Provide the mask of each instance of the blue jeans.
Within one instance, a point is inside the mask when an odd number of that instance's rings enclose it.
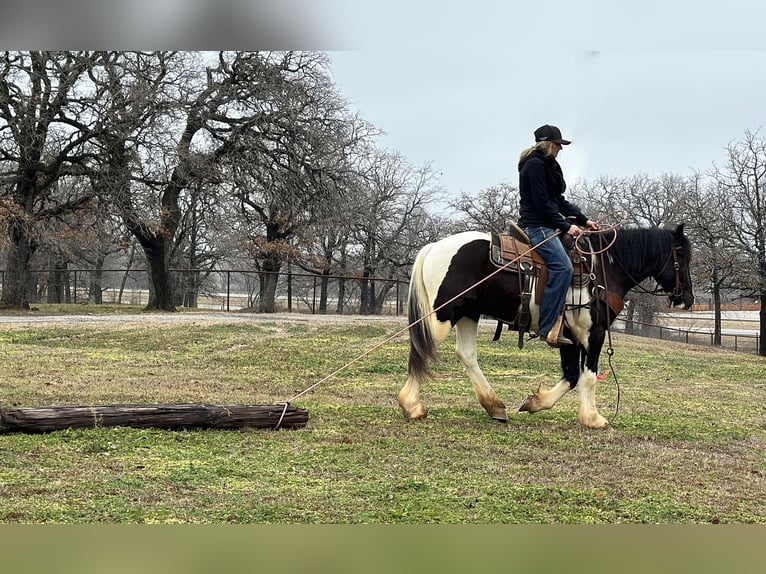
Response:
[[[573,278],[573,265],[560,240],[556,238],[550,240],[536,249],[545,260],[548,270],[548,280],[543,292],[540,308],[540,315],[538,333],[539,337],[546,337],[562,310],[566,299],[567,292]],[[553,235],[556,230],[544,227],[532,227],[524,229],[527,234],[533,246]]]

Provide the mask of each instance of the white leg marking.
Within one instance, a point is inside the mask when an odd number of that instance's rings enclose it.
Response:
[[[582,373],[578,381],[577,387],[580,395],[580,400],[578,414],[578,419],[579,423],[588,428],[603,428],[609,425],[608,420],[601,416],[597,410],[595,403],[595,392],[597,380],[596,374],[586,368]]]
[[[537,394],[539,397],[539,402],[540,410],[544,410],[552,408],[561,398],[571,390],[569,382],[565,379],[562,378],[555,386],[547,390],[538,390]]]

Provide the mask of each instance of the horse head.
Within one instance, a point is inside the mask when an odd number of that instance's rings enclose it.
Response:
[[[691,257],[691,246],[690,242],[684,233],[684,224],[679,224],[675,230],[671,231],[672,237],[667,261],[662,267],[659,273],[654,277],[664,292],[669,293],[669,306],[684,309],[690,309],[694,302],[694,296],[690,271]]]

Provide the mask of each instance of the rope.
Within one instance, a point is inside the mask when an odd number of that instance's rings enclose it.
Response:
[[[283,405],[283,409],[279,419],[276,424],[272,430],[276,431],[280,428],[281,424],[284,419],[286,412],[290,404],[289,400],[288,402],[280,403],[276,403],[276,405]]]
[[[427,314],[398,331],[386,339],[340,367],[321,379],[289,399],[288,404],[300,397],[308,393],[318,386],[349,367],[353,364],[382,347],[412,327],[418,324],[430,316],[496,275],[504,270],[508,267],[547,242],[559,236],[561,232],[557,231],[552,235],[545,239],[519,255],[481,280],[467,288]]]
[[[604,304],[606,308],[606,328],[608,340],[606,353],[607,353],[609,367],[615,381],[617,398],[614,413],[611,418],[612,422],[616,418],[619,412],[621,397],[621,390],[616,372],[612,360],[615,351],[612,340],[611,323],[609,320],[609,305],[605,299]],[[611,242],[604,248],[596,250],[594,253],[599,255],[604,283],[603,288],[605,293],[608,293],[608,286],[607,275],[605,271],[604,258],[605,254],[615,243],[617,236],[617,227],[614,225],[614,236]],[[601,247],[601,237],[599,237],[599,247]],[[597,284],[595,288],[600,288]]]

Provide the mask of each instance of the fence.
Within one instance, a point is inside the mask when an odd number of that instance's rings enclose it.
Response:
[[[697,345],[715,346],[715,337],[712,329],[685,329],[660,325],[656,325],[632,321],[632,328],[630,334],[638,336]],[[760,335],[759,331],[755,330],[751,333],[721,333],[721,347],[732,350],[758,354]],[[625,331],[628,322],[619,317],[615,323],[616,330]]]
[[[259,303],[261,278],[268,274],[277,277],[275,297],[276,311],[303,313],[347,314],[351,313],[400,315],[404,313],[404,306],[407,294],[407,281],[354,275],[340,276],[326,276],[307,273],[260,273],[256,271],[239,269],[225,270],[177,270],[172,270],[179,307],[234,311],[256,308]],[[140,269],[104,269],[97,272],[86,269],[33,270],[30,291],[27,296],[30,303],[48,302],[55,303],[84,303],[96,301],[94,289],[98,289],[101,303],[143,305],[149,302],[149,289],[147,271]],[[5,281],[5,271],[0,269],[0,289]],[[326,283],[323,299],[322,282]]]
[[[362,278],[357,275],[347,276],[323,276],[306,273],[288,272],[277,274],[276,311],[303,313],[352,314],[361,312],[363,291],[367,290],[365,314],[401,315],[406,313],[407,282],[403,280],[380,279],[372,277]],[[208,271],[192,270],[173,270],[177,285],[178,306],[229,311],[257,308],[262,274],[251,270],[233,269]],[[30,271],[35,279],[33,292],[28,295],[31,304],[49,299],[50,290],[55,290],[52,303],[85,303],[93,300],[93,286],[95,271],[84,269]],[[147,271],[139,269],[105,269],[100,272],[99,284],[102,303],[144,305],[148,303],[149,295]],[[631,321],[630,334],[690,344],[714,346],[714,334],[711,328],[684,328]],[[721,336],[721,346],[728,349],[757,354],[761,335],[756,329],[749,333],[727,333],[725,329]],[[615,330],[626,331],[626,321],[620,316],[615,323]],[[323,304],[321,284],[324,279],[327,284]],[[0,269],[0,288],[4,284],[5,272]],[[709,319],[697,313],[696,319]],[[739,318],[736,322],[743,323],[749,320]],[[51,277],[57,277],[55,284],[51,284]]]

